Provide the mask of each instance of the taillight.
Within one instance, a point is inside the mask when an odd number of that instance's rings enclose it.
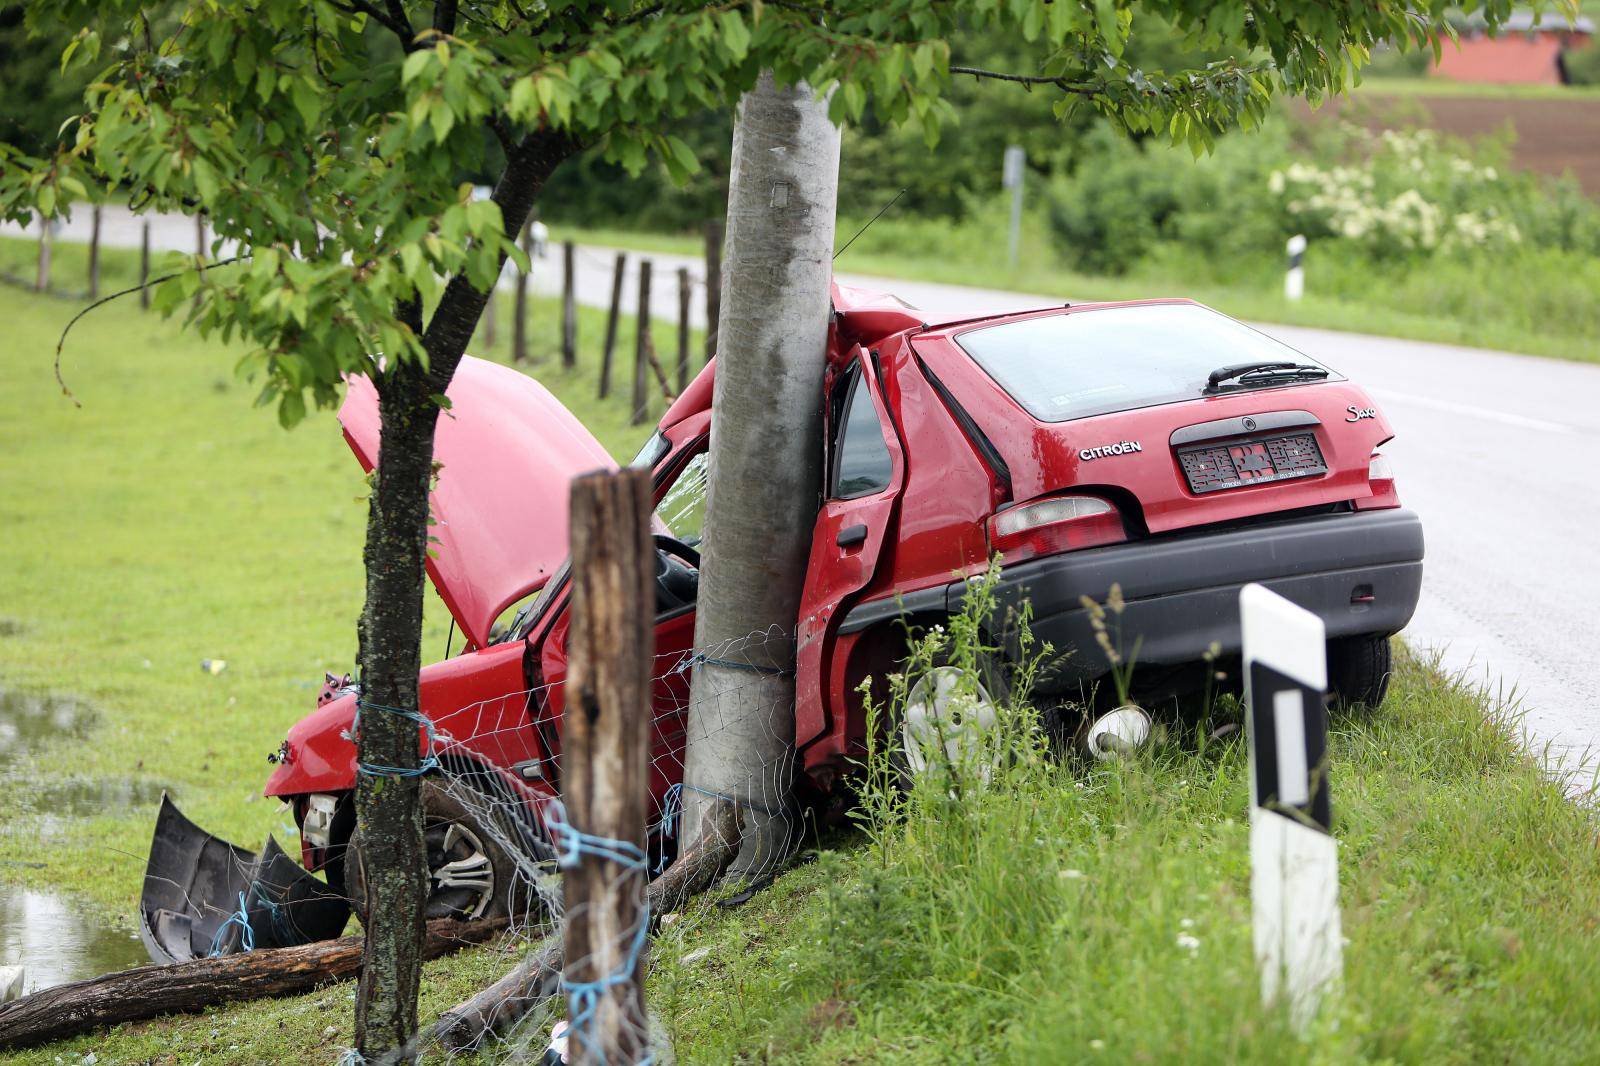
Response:
[[[1114,504],[1098,497],[1079,495],[1048,497],[996,513],[988,522],[991,547],[1012,559],[1080,549],[1121,542],[1127,539],[1122,516]]]
[[[1388,458],[1379,452],[1374,451],[1370,457],[1368,474],[1370,494],[1368,498],[1356,501],[1356,507],[1361,510],[1397,507],[1400,503],[1394,481],[1394,475]]]

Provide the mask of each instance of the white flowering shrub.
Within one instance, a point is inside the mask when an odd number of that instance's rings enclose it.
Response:
[[[1364,160],[1358,164],[1321,165],[1298,161],[1270,172],[1265,189],[1292,229],[1310,236],[1352,241],[1381,258],[1522,244],[1524,235],[1510,213],[1519,190],[1494,166],[1476,160],[1428,129],[1374,133],[1349,125],[1344,132]]]

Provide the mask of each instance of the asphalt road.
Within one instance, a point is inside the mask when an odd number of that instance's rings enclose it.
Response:
[[[1428,550],[1422,605],[1405,636],[1411,647],[1438,651],[1443,665],[1517,702],[1531,747],[1576,785],[1589,779],[1581,765],[1591,747],[1600,754],[1600,388],[1600,364],[1578,364],[1497,352],[1299,327],[1260,327],[1365,385],[1393,423],[1398,436],[1387,448],[1403,501],[1425,519]],[[929,310],[981,313],[1046,305],[1046,298],[991,290],[845,275],[841,283],[888,289],[909,303]],[[677,269],[686,267],[696,288],[691,304],[694,325],[704,325],[703,263],[697,259],[648,252],[653,264],[652,315],[671,320],[677,315]],[[604,306],[609,300],[614,249],[582,246],[577,253],[576,288],[580,302]],[[155,219],[152,246],[193,250],[195,225],[186,218]],[[139,225],[123,213],[108,211],[102,232],[106,245],[138,246]],[[534,289],[549,294],[559,290],[559,247],[535,264]],[[638,255],[629,253],[623,306],[635,309]],[[87,212],[62,229],[63,240],[87,239]]]

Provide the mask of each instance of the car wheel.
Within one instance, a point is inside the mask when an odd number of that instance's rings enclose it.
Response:
[[[1384,700],[1392,671],[1392,654],[1391,637],[1377,635],[1361,635],[1328,641],[1327,664],[1330,690],[1336,702],[1342,706],[1362,706],[1375,710]]]
[[[482,795],[458,783],[449,786],[431,778],[422,782],[423,833],[428,878],[425,917],[464,920],[501,917],[529,910],[537,901],[530,869],[536,874],[548,867],[553,872],[553,854],[546,843],[539,841],[503,806],[507,801]],[[364,918],[369,911],[365,852],[357,829],[348,852],[346,882],[353,905]],[[513,857],[506,847],[511,840],[529,853]]]
[[[902,787],[909,788],[915,778],[934,770],[953,767],[973,771],[986,782],[1003,753],[995,735],[1000,723],[999,708],[1010,690],[1002,664],[989,654],[979,653],[971,663],[958,664],[943,656],[910,680],[905,703],[892,723],[891,760]]]

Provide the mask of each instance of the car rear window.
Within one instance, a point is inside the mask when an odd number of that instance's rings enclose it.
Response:
[[[1039,421],[1056,422],[1200,397],[1210,372],[1225,365],[1256,361],[1281,361],[1320,365],[1290,347],[1220,313],[1193,304],[1150,304],[1085,310],[969,330],[954,339],[1014,399]]]

